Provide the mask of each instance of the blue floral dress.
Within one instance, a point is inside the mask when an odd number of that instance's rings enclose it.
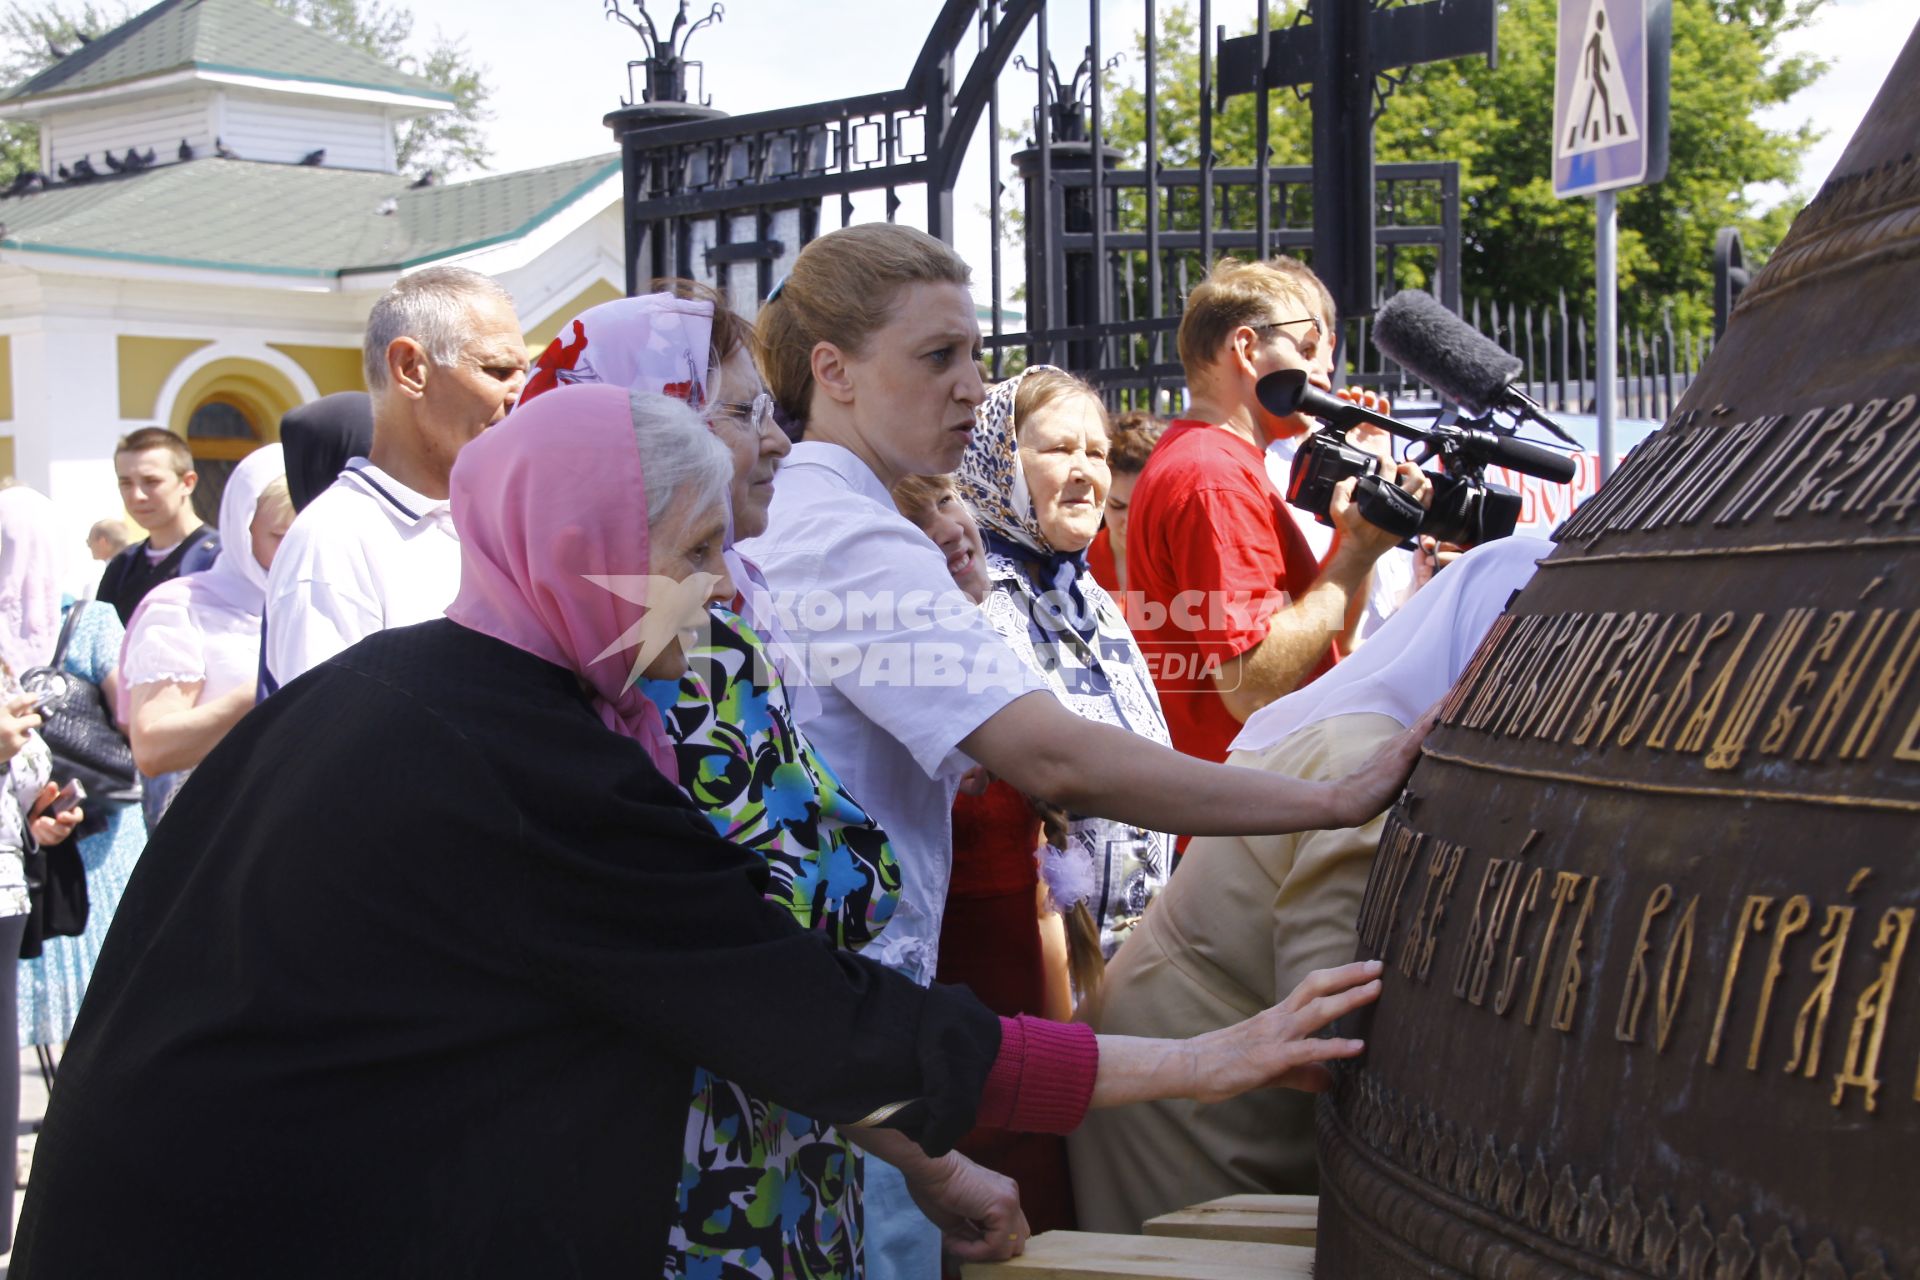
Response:
[[[644,689],[660,709],[676,749],[682,789],[708,813],[718,834],[765,857],[770,874],[765,894],[806,928],[821,931],[838,947],[856,950],[882,931],[899,899],[899,869],[885,835],[851,797],[794,724],[790,701],[762,638],[734,612],[716,608],[704,643],[689,653],[689,672],[680,682],[649,681]],[[791,1112],[698,1069],[685,1137],[678,1220],[672,1228],[664,1275],[699,1280],[853,1278],[861,1273],[860,1156],[830,1125]]]
[[[85,872],[89,906],[86,928],[79,936],[48,937],[38,958],[18,961],[18,1021],[20,1046],[55,1045],[67,1040],[111,920],[146,841],[146,830],[139,805],[122,805],[110,811],[105,829],[79,838],[78,849]],[[117,669],[124,628],[112,606],[95,601],[80,601],[71,607],[82,610],[63,662],[67,673],[98,683]]]

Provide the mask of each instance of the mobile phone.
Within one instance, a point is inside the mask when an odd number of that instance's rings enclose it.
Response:
[[[58,816],[76,807],[86,796],[86,790],[77,778],[72,780],[58,792],[49,805],[43,816]]]

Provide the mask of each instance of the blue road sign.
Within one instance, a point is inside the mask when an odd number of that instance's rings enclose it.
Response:
[[[1553,149],[1553,181],[1556,197],[1570,197],[1657,181],[1664,176],[1667,159],[1668,60],[1670,45],[1670,0],[1560,0]]]

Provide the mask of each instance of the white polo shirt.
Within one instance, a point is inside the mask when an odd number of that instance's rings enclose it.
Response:
[[[460,580],[460,548],[447,499],[426,499],[363,458],[353,458],[333,485],[318,496],[293,522],[272,564],[267,585],[265,660],[270,679],[281,686],[374,632],[440,617],[457,593]]]
[[[973,763],[958,748],[959,742],[1017,697],[1049,687],[1005,645],[976,605],[955,587],[939,550],[923,532],[899,514],[885,485],[855,454],[837,445],[806,441],[795,446],[780,468],[767,533],[739,547],[764,573],[772,599],[755,605],[778,618],[821,699],[821,711],[806,726],[807,738],[887,835],[901,868],[901,901],[881,936],[862,953],[924,984],[932,981],[952,860],[951,812],[960,777]]]

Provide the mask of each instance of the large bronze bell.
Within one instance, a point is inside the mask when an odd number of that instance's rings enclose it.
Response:
[[[1920,35],[1915,35],[1832,176],[1744,295],[1725,337],[1676,413],[1557,534],[1558,547],[1489,637],[1459,685],[1380,847],[1359,924],[1362,954],[1388,963],[1386,991],[1358,1028],[1370,1045],[1321,1109],[1322,1206],[1318,1275],[1334,1280],[1411,1276],[1686,1278],[1690,1280],[1920,1280],[1920,565]]]

